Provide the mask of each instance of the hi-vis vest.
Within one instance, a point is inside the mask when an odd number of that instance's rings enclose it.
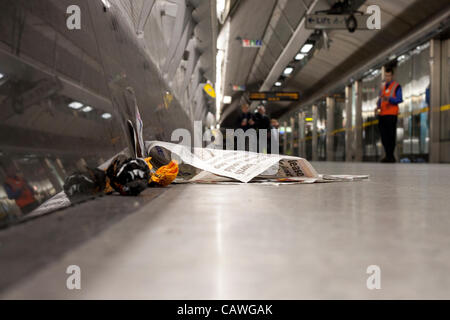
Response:
[[[381,109],[380,114],[381,116],[386,115],[398,115],[399,109],[398,105],[391,104],[389,101],[385,101],[381,100]],[[390,98],[391,97],[395,98],[396,96],[396,91],[399,85],[399,84],[394,81],[392,81],[388,88],[385,84],[381,93],[381,98],[384,97]]]
[[[5,182],[9,185],[13,192],[17,192],[18,190],[22,190],[21,194],[20,195],[17,199],[15,199],[17,205],[21,208],[36,201],[33,194],[32,189],[31,191],[24,179],[20,178],[16,178],[8,177]]]

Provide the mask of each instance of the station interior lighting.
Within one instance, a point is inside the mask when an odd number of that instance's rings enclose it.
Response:
[[[69,107],[73,109],[77,110],[83,107],[83,104],[79,102],[75,101],[74,101],[70,103],[69,102],[68,107]]]
[[[109,113],[103,113],[101,117],[104,119],[109,119],[113,116]]]
[[[82,111],[88,113],[86,112],[90,112],[94,109],[90,106],[85,106],[82,110]]]
[[[301,48],[300,52],[305,54],[310,52],[310,51],[313,47],[313,45],[311,44],[306,44]]]
[[[305,56],[306,55],[302,53],[298,53],[295,57],[294,59],[297,61],[298,61],[302,60]]]
[[[111,5],[108,0],[102,0],[102,2],[105,8],[109,9],[111,6]]]
[[[230,96],[224,96],[223,99],[223,103],[226,104],[230,104],[232,101],[232,97]]]
[[[291,67],[286,67],[283,73],[286,75],[290,75],[293,71],[294,69]]]

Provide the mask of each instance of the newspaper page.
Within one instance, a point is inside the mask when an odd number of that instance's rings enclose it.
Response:
[[[180,163],[185,163],[197,168],[211,173],[215,175],[234,179],[246,183],[257,177],[268,179],[285,178],[307,178],[318,179],[319,175],[309,162],[303,158],[271,154],[266,154],[243,151],[235,151],[218,149],[202,148],[193,148],[192,153],[189,147],[178,144],[156,141],[149,141],[146,145],[149,154],[153,155],[157,154],[167,160],[172,159],[176,160]],[[196,179],[205,181],[205,177],[201,179]]]

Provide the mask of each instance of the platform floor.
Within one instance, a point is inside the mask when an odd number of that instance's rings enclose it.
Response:
[[[0,232],[0,298],[22,298],[105,299],[114,298],[163,299],[321,299],[450,298],[450,165],[409,164],[319,163],[313,164],[320,173],[339,174],[370,174],[370,181],[304,185],[268,186],[251,184],[231,185],[175,185],[165,189],[150,189],[138,198],[111,196],[78,205]],[[74,264],[81,267],[81,290],[67,290],[66,285],[66,267]],[[377,264],[381,269],[381,290],[368,290],[366,267]]]

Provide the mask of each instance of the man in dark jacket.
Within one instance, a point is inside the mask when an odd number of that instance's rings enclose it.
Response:
[[[255,123],[254,118],[250,111],[249,110],[249,106],[248,104],[244,104],[241,106],[241,110],[242,112],[239,118],[239,128],[243,129],[245,132],[247,129],[254,128]]]
[[[267,139],[268,138],[270,138],[270,130],[271,128],[270,119],[266,114],[266,110],[264,106],[260,105],[257,110],[257,112],[254,117],[255,117],[255,125],[257,129],[258,133],[258,140],[259,142],[260,136],[259,132],[262,130],[265,130]],[[260,148],[259,143],[258,144],[258,152],[270,152],[270,147],[268,147],[270,144],[270,140],[266,139],[266,147],[264,148],[265,147]]]

